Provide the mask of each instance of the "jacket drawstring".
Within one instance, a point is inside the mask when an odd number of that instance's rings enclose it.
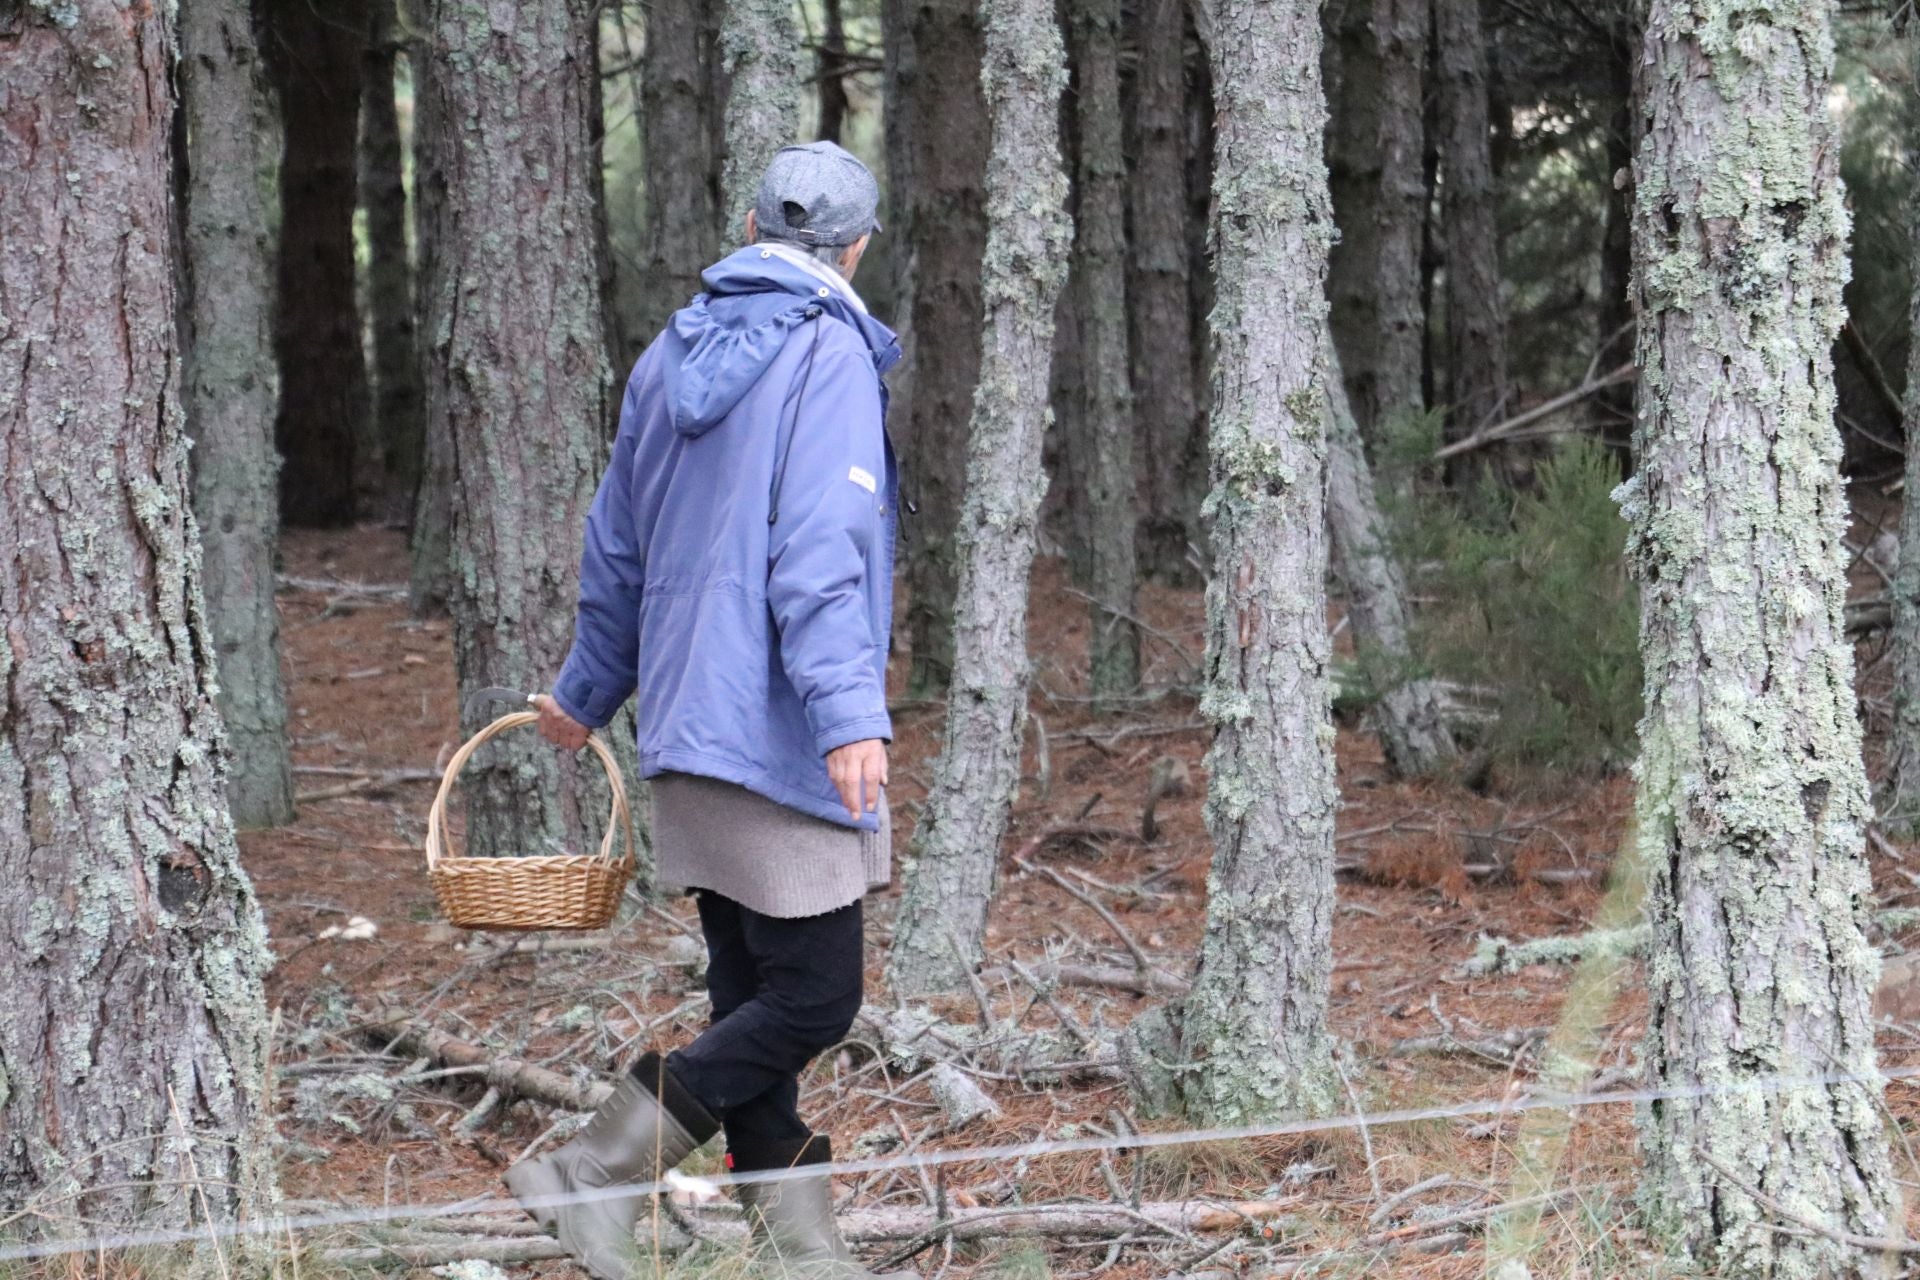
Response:
[[[779,513],[779,503],[790,456],[798,426],[807,388],[820,342],[821,329],[816,323],[796,401],[791,423],[770,491],[768,525],[777,524]],[[816,321],[823,313],[819,307],[809,307],[803,313],[805,321]]]

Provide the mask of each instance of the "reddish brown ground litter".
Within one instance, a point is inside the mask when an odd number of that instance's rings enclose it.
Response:
[[[497,1192],[499,1168],[560,1117],[545,1107],[508,1097],[462,1137],[454,1126],[482,1100],[485,1081],[458,1075],[391,1086],[410,1064],[378,1053],[354,1015],[398,1010],[474,1043],[586,1078],[647,1043],[669,1048],[693,1034],[705,1014],[683,930],[690,902],[630,913],[605,947],[540,955],[503,951],[507,936],[468,937],[441,924],[420,851],[431,786],[385,774],[435,769],[456,746],[455,688],[446,620],[414,621],[398,595],[347,587],[280,594],[297,784],[308,796],[293,827],[241,836],[274,942],[284,1191],[293,1199],[362,1205],[444,1202]],[[1371,734],[1348,724],[1337,739],[1342,797],[1332,1025],[1352,1049],[1346,1072],[1363,1113],[1523,1096],[1535,1081],[1538,1051],[1477,1053],[1459,1046],[1555,1026],[1571,970],[1543,965],[1492,978],[1461,971],[1483,933],[1521,939],[1582,931],[1600,899],[1632,794],[1627,779],[1538,781],[1477,794],[1454,784],[1393,782]],[[1032,632],[1035,724],[990,928],[991,962],[1061,957],[1130,968],[1130,953],[1096,912],[1013,859],[1055,868],[1104,903],[1134,940],[1170,972],[1187,973],[1202,926],[1209,847],[1202,809],[1207,739],[1190,692],[1202,646],[1196,594],[1155,588],[1144,593],[1147,685],[1170,690],[1108,720],[1092,716],[1081,677],[1088,621],[1055,559],[1035,570]],[[1270,1235],[1249,1232],[1203,1263],[1185,1244],[1053,1244],[1045,1253],[1054,1275],[1164,1276],[1182,1264],[1231,1269],[1347,1250],[1314,1274],[1477,1277],[1486,1261],[1478,1222],[1451,1233],[1423,1227],[1426,1218],[1510,1199],[1526,1115],[1347,1125],[1323,1133],[1114,1155],[1080,1154],[947,1167],[936,1190],[958,1205],[1143,1196],[1298,1197],[1299,1209]],[[1048,1085],[986,1081],[1005,1114],[938,1137],[929,1091],[855,1043],[815,1064],[808,1107],[843,1155],[943,1149],[1178,1126],[1133,1118],[1126,1088],[1101,1076]],[[1652,1273],[1629,1212],[1634,1157],[1630,1107],[1583,1108],[1548,1185],[1573,1191],[1547,1208],[1531,1258],[1536,1275],[1603,1277]],[[375,585],[405,582],[405,545],[390,530],[289,534],[284,569],[297,578]],[[938,744],[940,706],[897,705],[893,774],[896,847],[905,848]],[[1631,965],[1607,1018],[1590,1088],[1628,1085],[1644,1012]],[[1053,998],[1097,1040],[1151,1005],[1149,997],[1062,987]],[[985,993],[997,1019],[1031,1029],[1058,1026],[1058,1013],[1023,983],[1002,978]],[[998,1274],[1014,1244],[922,1253],[924,1273]],[[1139,837],[1148,779],[1163,756],[1183,762],[1189,785],[1159,803],[1155,839]],[[869,998],[887,1001],[880,979],[897,889],[870,902]],[[859,1181],[858,1203],[922,1204],[925,1184],[906,1171]],[[1911,901],[1915,886],[1884,853],[1875,860],[1887,901]],[[1386,1197],[1440,1174],[1456,1179],[1368,1221]],[[954,1022],[980,1021],[977,999],[964,993],[935,1005]],[[1885,665],[1862,646],[1867,699],[1884,698]],[[1887,1103],[1904,1128],[1918,1108],[1910,1085],[1895,1083]],[[374,923],[370,939],[319,938],[357,916]],[[1911,1036],[1889,1031],[1888,1063],[1909,1062]],[[1447,1051],[1406,1054],[1404,1042],[1439,1039]],[[1044,770],[1032,743],[1043,730],[1050,743]],[[530,1270],[569,1276],[565,1263],[539,1263]]]

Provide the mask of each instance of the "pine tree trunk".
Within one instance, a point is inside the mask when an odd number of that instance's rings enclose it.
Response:
[[[1335,569],[1347,589],[1348,613],[1362,665],[1379,695],[1372,715],[1390,768],[1402,777],[1437,773],[1453,760],[1457,752],[1434,686],[1419,670],[1412,642],[1413,620],[1403,573],[1388,547],[1373,479],[1342,378],[1335,376],[1329,382],[1327,511]],[[1339,370],[1336,354],[1327,351],[1328,369]]]
[[[1641,469],[1620,491],[1643,597],[1641,640],[1647,682],[1635,819],[1652,929],[1645,1050],[1650,1088],[1680,1091],[1642,1114],[1643,1205],[1650,1227],[1693,1264],[1725,1277],[1879,1277],[1885,1266],[1814,1233],[1785,1233],[1743,1184],[1813,1220],[1856,1235],[1885,1236],[1896,1199],[1883,1128],[1870,1006],[1878,962],[1862,931],[1870,887],[1862,842],[1868,808],[1850,650],[1843,625],[1846,508],[1829,352],[1842,318],[1847,222],[1828,107],[1833,52],[1829,0],[1715,8],[1653,0],[1647,17],[1643,98],[1649,124],[1637,167],[1634,242],[1643,378],[1635,446]]]
[[[1131,101],[1134,160],[1127,192],[1132,222],[1126,285],[1140,522],[1138,541],[1143,570],[1163,579],[1186,582],[1191,576],[1187,550],[1201,541],[1199,508],[1205,485],[1204,432],[1190,353],[1194,347],[1188,244],[1185,31],[1183,0],[1138,0],[1132,43],[1138,54]]]
[[[886,210],[885,233],[891,247],[883,258],[888,273],[881,289],[867,291],[892,302],[891,320],[904,350],[914,354],[897,365],[889,378],[889,418],[895,425],[912,421],[913,370],[919,358],[912,328],[912,286],[917,270],[911,256],[915,239],[911,229],[911,192],[917,184],[913,169],[914,150],[919,140],[919,128],[912,114],[915,100],[912,88],[919,76],[910,23],[911,10],[916,0],[882,0],[880,9],[883,41],[883,95],[882,118],[886,165],[883,195]],[[901,533],[903,543],[909,551],[913,526],[903,523]]]
[[[375,435],[382,448],[382,474],[388,514],[408,517],[418,490],[424,456],[424,391],[416,330],[416,315],[407,229],[408,205],[404,179],[404,151],[395,98],[395,65],[400,46],[394,0],[370,0],[371,18],[365,56],[361,122],[360,201],[365,214],[368,246],[367,299],[372,331]]]
[[[448,184],[441,162],[439,138],[447,131],[435,114],[441,97],[434,83],[434,61],[417,43],[409,64],[414,94],[413,129],[413,220],[416,336],[423,373],[429,373],[429,349],[439,339],[431,328],[432,284],[438,273],[439,241]],[[423,459],[412,511],[410,605],[416,616],[445,611],[452,590],[451,503],[453,448],[447,420],[428,411],[423,385]],[[424,32],[433,21],[432,0],[395,0],[406,6],[405,15],[411,31]]]
[[[992,135],[986,180],[989,235],[982,262],[984,317],[979,394],[970,429],[966,495],[960,518],[955,661],[943,750],[913,841],[913,860],[896,927],[888,977],[897,993],[920,993],[955,986],[980,958],[1001,843],[1019,778],[1029,674],[1026,641],[1029,572],[1035,551],[1037,515],[1047,482],[1041,464],[1054,325],[1071,228],[1064,211],[1067,181],[1060,158],[1058,104],[1064,84],[1064,53],[1050,0],[985,0],[983,87]]]
[[[720,243],[719,156],[715,148],[719,101],[712,7],[721,0],[684,0],[648,6],[644,50],[642,120],[646,218],[649,231],[648,259],[642,288],[641,327],[648,341],[701,289],[700,273],[717,258]],[[738,239],[742,228],[728,227],[727,234]]]
[[[204,550],[204,595],[218,669],[219,705],[230,748],[228,798],[234,822],[243,827],[278,826],[294,817],[274,580],[278,522],[276,476],[279,463],[272,439],[278,376],[272,361],[273,277],[269,203],[260,181],[275,161],[276,127],[268,107],[249,5],[243,0],[203,0],[180,14],[182,116],[192,143],[183,231],[188,283],[184,410],[194,442],[191,492]]]
[[[1119,0],[1072,0],[1070,16],[1078,80],[1075,101],[1077,196],[1072,268],[1078,289],[1078,354],[1082,384],[1068,448],[1077,448],[1084,491],[1090,621],[1089,660],[1091,690],[1098,709],[1111,709],[1115,699],[1133,692],[1139,684],[1140,636],[1133,619],[1137,592],[1134,448],[1127,284],[1126,159],[1123,149],[1119,62],[1121,7]]]
[[[1330,186],[1340,238],[1329,264],[1330,319],[1351,408],[1363,437],[1377,446],[1391,416],[1422,411],[1421,373],[1425,318],[1420,292],[1420,261],[1427,196],[1423,171],[1425,66],[1428,28],[1427,0],[1349,0],[1336,26],[1340,80],[1329,143]]]
[[[47,1212],[16,1215],[9,1235],[227,1220],[268,1207],[274,1194],[263,977],[270,962],[263,924],[232,833],[196,527],[188,505],[187,442],[178,378],[170,209],[172,8],[80,1],[15,10],[0,55],[0,290],[8,315],[1,327],[0,539],[10,570],[0,580],[0,873],[9,887],[0,968],[0,1186],[11,1209],[39,1204]],[[196,44],[224,15],[245,44],[246,7],[234,14],[195,14]],[[250,96],[242,91],[229,122],[251,131]],[[246,230],[243,254],[258,254],[257,228]],[[228,69],[250,76],[244,53]]]
[[[1920,340],[1910,339],[1904,404],[1903,425],[1907,443],[1901,519],[1901,551],[1892,586],[1892,642],[1895,676],[1892,717],[1886,746],[1887,768],[1881,807],[1883,819],[1901,831],[1920,830]],[[1909,231],[1913,280],[1910,307],[1910,332],[1920,339],[1920,200],[1909,205]],[[1920,102],[1908,103],[1908,165],[1920,164]],[[1920,24],[1910,18],[1906,37],[1911,68],[1920,74]]]
[[[267,0],[267,64],[273,69],[284,125],[284,151],[280,172],[281,213],[275,346],[282,387],[275,437],[283,462],[280,479],[281,515],[292,526],[342,526],[355,519],[359,448],[371,409],[356,291],[354,233],[357,124],[369,0],[340,0],[322,7],[312,0]]]
[[[822,34],[816,62],[816,74],[818,78],[818,137],[839,144],[850,104],[846,83],[847,51],[843,0],[822,0]]]
[[[1440,146],[1444,177],[1441,187],[1446,284],[1447,369],[1449,378],[1450,422],[1455,435],[1464,435],[1495,420],[1507,396],[1506,338],[1496,215],[1497,194],[1491,154],[1487,58],[1480,0],[1433,0]]]
[[[906,496],[915,504],[903,531],[907,593],[906,626],[911,663],[909,685],[915,696],[936,695],[947,687],[954,666],[955,537],[967,462],[967,433],[982,354],[972,328],[983,313],[982,258],[986,235],[983,183],[988,145],[986,115],[980,87],[982,50],[980,20],[974,0],[911,0],[905,37],[912,51],[911,73],[899,75],[897,98],[914,124],[904,144],[910,158],[908,182],[893,175],[895,199],[906,203],[904,238],[911,267],[911,310],[907,328],[917,339],[912,350],[911,390],[897,435],[905,469]]]
[[[745,215],[753,208],[761,176],[777,151],[794,140],[798,128],[801,96],[800,37],[792,0],[726,0],[721,29],[721,55],[730,83],[725,105],[724,219],[719,231],[721,245],[745,243]]]
[[[497,685],[535,691],[548,689],[570,646],[582,530],[606,458],[607,376],[598,267],[588,247],[599,211],[593,204],[591,101],[598,5],[584,0],[504,10],[472,0],[435,0],[425,45],[435,133],[426,140],[445,183],[429,290],[429,418],[452,444],[450,497],[455,657],[462,691]],[[469,850],[478,856],[586,851],[599,839],[607,811],[605,786],[590,758],[563,757],[528,731],[484,749],[467,775]],[[476,139],[515,137],[513,146],[474,145]],[[502,710],[495,706],[462,728],[471,731]]]
[[[1325,1018],[1331,971],[1335,786],[1328,676],[1330,645],[1325,615],[1326,416],[1332,370],[1327,367],[1324,286],[1332,220],[1323,159],[1319,5],[1301,1],[1219,0],[1212,57],[1217,127],[1212,445],[1213,571],[1207,594],[1207,680],[1201,708],[1216,726],[1206,810],[1215,849],[1201,962],[1180,1014],[1185,1107],[1201,1123],[1238,1124],[1327,1108],[1335,1090]]]

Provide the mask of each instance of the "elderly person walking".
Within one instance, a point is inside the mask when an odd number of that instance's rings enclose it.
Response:
[[[695,892],[709,954],[710,1026],[693,1042],[666,1055],[646,1053],[573,1142],[508,1170],[508,1186],[598,1280],[626,1280],[636,1274],[634,1232],[642,1197],[593,1196],[599,1189],[653,1181],[724,1127],[729,1168],[739,1173],[826,1165],[831,1145],[798,1115],[798,1073],[846,1033],[862,1001],[863,894],[889,881],[886,670],[898,500],[895,461],[884,427],[884,374],[900,356],[895,336],[871,315],[849,282],[876,227],[877,185],[867,168],[840,147],[823,142],[781,150],[763,176],[743,247],[704,272],[705,287],[644,352],[628,381],[613,456],[588,518],[574,646],[550,696],[539,699],[541,732],[560,747],[577,748],[637,690],[641,773],[653,780],[654,834],[661,882]],[[867,1276],[837,1234],[825,1172],[741,1187],[757,1242],[793,1274],[834,1279]]]

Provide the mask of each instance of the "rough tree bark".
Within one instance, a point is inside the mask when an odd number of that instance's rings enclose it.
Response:
[[[1894,655],[1895,683],[1881,811],[1884,820],[1902,831],[1920,830],[1920,341],[1910,341],[1903,418],[1907,444],[1901,522],[1901,552],[1890,594],[1892,613],[1891,641]],[[1914,270],[1910,314],[1913,334],[1920,335],[1920,200],[1910,203],[1910,240]],[[1907,152],[1910,166],[1920,163],[1920,102],[1908,103]],[[1909,17],[1905,35],[1909,65],[1920,74],[1920,18]]]
[[[1507,394],[1506,323],[1502,296],[1496,206],[1497,193],[1491,153],[1487,53],[1480,0],[1433,0],[1440,148],[1443,176],[1441,196],[1446,285],[1445,301],[1451,429],[1463,435],[1496,419]]]
[[[816,60],[816,74],[818,81],[818,137],[839,144],[850,104],[845,82],[847,66],[847,50],[843,0],[822,0],[823,27]]]
[[[1204,437],[1192,361],[1180,357],[1194,348],[1189,271],[1184,0],[1141,0],[1133,8],[1132,44],[1138,56],[1131,99],[1132,171],[1127,191],[1131,221],[1126,306],[1131,361],[1141,568],[1158,577],[1182,582],[1191,577],[1187,548],[1201,542],[1200,505],[1205,489]]]
[[[407,227],[408,203],[404,179],[404,150],[395,99],[395,58],[402,46],[396,22],[396,0],[370,0],[371,18],[365,54],[361,116],[360,203],[365,213],[368,245],[367,299],[372,337],[375,437],[380,443],[386,515],[409,517],[419,485],[424,454],[424,398]]]
[[[280,173],[281,213],[275,345],[282,389],[274,436],[284,462],[280,477],[281,518],[293,526],[340,526],[356,517],[356,469],[370,405],[356,290],[354,232],[357,125],[369,0],[340,0],[322,7],[311,0],[267,0],[266,61],[274,73],[284,127],[284,150]]]
[[[1353,415],[1364,438],[1379,450],[1382,434],[1393,416],[1422,410],[1421,377],[1425,319],[1420,290],[1420,261],[1427,195],[1424,171],[1424,79],[1429,22],[1427,0],[1347,0],[1334,24],[1340,80],[1328,138],[1330,189],[1340,236],[1329,263],[1330,322]]]
[[[429,288],[429,416],[451,445],[452,616],[460,687],[547,688],[569,649],[582,527],[606,458],[607,378],[598,264],[589,250],[595,217],[591,112],[597,5],[588,0],[504,9],[478,0],[434,0],[424,48],[434,133],[424,140],[444,181]],[[600,836],[607,801],[597,765],[560,756],[531,733],[507,737],[467,774],[470,851],[479,855],[582,851]]]
[[[911,90],[919,75],[911,39],[910,16],[914,0],[882,0],[880,8],[883,44],[883,128],[887,179],[882,185],[886,210],[885,229],[892,249],[883,256],[887,275],[878,288],[868,286],[869,302],[878,302],[883,313],[890,301],[892,323],[905,351],[916,353],[896,367],[890,378],[889,416],[896,425],[911,421],[912,370],[918,358],[912,331],[912,283],[916,274],[908,193],[916,186],[912,154],[919,132],[913,117],[914,97]],[[903,525],[902,540],[910,540],[910,530]]]
[[[436,278],[440,227],[448,187],[437,140],[445,130],[436,113],[440,95],[433,84],[433,60],[419,50],[409,64],[414,89],[413,208],[416,342],[424,374],[430,342],[431,282]],[[416,616],[445,611],[451,593],[451,525],[452,445],[447,421],[428,412],[423,394],[423,459],[412,511],[410,605]],[[431,0],[400,0],[412,30],[423,31],[432,23]]]
[[[1642,1113],[1643,1208],[1652,1229],[1694,1265],[1727,1277],[1860,1277],[1885,1275],[1884,1265],[1819,1234],[1783,1231],[1743,1184],[1813,1220],[1856,1235],[1885,1236],[1897,1194],[1888,1163],[1870,1009],[1878,961],[1862,930],[1870,887],[1862,840],[1868,808],[1850,650],[1843,631],[1846,507],[1829,351],[1841,323],[1847,224],[1827,103],[1833,59],[1829,0],[1751,0],[1721,5],[1652,0],[1642,61],[1647,129],[1636,167],[1634,242],[1642,383],[1635,447],[1641,469],[1620,491],[1642,593],[1646,704],[1638,769],[1637,851],[1646,871],[1651,932],[1645,1053],[1651,1088],[1681,1091]]]
[[[1326,1109],[1336,1091],[1325,1019],[1331,972],[1335,788],[1325,612],[1326,419],[1332,370],[1327,366],[1324,285],[1332,223],[1322,145],[1324,121],[1318,4],[1219,0],[1212,56],[1216,111],[1214,373],[1212,421],[1213,572],[1207,591],[1208,670],[1201,708],[1216,726],[1206,810],[1214,845],[1206,930],[1193,990],[1180,1009],[1184,1103],[1196,1120],[1231,1124]]]
[[[1137,586],[1134,447],[1127,282],[1126,177],[1119,71],[1121,6],[1118,0],[1074,0],[1069,10],[1078,80],[1075,104],[1078,206],[1072,253],[1079,329],[1080,391],[1067,447],[1079,452],[1087,523],[1090,682],[1097,709],[1110,708],[1114,700],[1138,688],[1141,637],[1134,621]]]
[[[177,365],[170,207],[172,7],[75,0],[13,9],[0,62],[0,364],[0,543],[8,568],[0,584],[0,871],[9,886],[0,929],[0,1196],[19,1213],[10,1231],[29,1233],[231,1219],[272,1204],[263,976],[270,961],[263,924],[232,835],[196,526],[188,505],[187,449]]]
[[[1328,384],[1327,511],[1335,571],[1346,586],[1348,614],[1363,667],[1380,693],[1372,715],[1390,768],[1403,777],[1437,773],[1455,758],[1456,751],[1434,684],[1420,673],[1412,642],[1412,616],[1403,572],[1387,545],[1374,483],[1335,351],[1326,352],[1327,367],[1337,372]]]
[[[947,686],[954,665],[955,536],[967,464],[967,431],[982,355],[972,329],[983,312],[981,281],[986,228],[983,185],[988,144],[986,114],[981,94],[981,27],[974,0],[906,0],[903,39],[912,59],[896,76],[901,104],[915,126],[904,141],[911,181],[896,185],[895,200],[906,203],[904,237],[911,264],[911,311],[906,328],[917,337],[911,361],[911,390],[898,436],[906,478],[906,495],[916,505],[905,524],[906,628],[911,660],[909,686],[916,696],[936,695]]]
[[[645,210],[649,231],[648,258],[641,288],[641,329],[647,342],[701,289],[699,274],[717,258],[720,243],[720,165],[715,143],[719,95],[714,37],[716,0],[682,0],[648,6],[643,56],[642,139],[645,170]],[[727,234],[737,236],[740,228],[729,228]]]
[[[1051,0],[984,0],[985,49],[982,79],[991,132],[986,184],[989,233],[981,270],[985,308],[979,386],[971,425],[965,501],[960,518],[955,660],[943,748],[912,845],[912,862],[895,932],[888,977],[897,992],[927,992],[957,985],[980,957],[1001,844],[1018,780],[1029,675],[1026,641],[1028,577],[1036,545],[1036,520],[1047,481],[1041,465],[1056,303],[1063,283],[1070,228],[1064,209],[1067,182],[1060,156],[1058,102],[1065,83],[1064,54]]]
[[[278,380],[272,357],[273,281],[270,206],[260,178],[273,164],[278,131],[268,107],[250,9],[245,0],[209,1],[181,11],[179,84],[191,150],[184,222],[187,346],[183,363],[186,419],[193,438],[192,494],[204,550],[204,592],[216,659],[220,709],[229,747],[228,798],[234,822],[243,827],[270,827],[293,819],[293,802],[274,580],[278,522],[276,476],[279,462],[272,438]]]
[[[800,35],[792,0],[726,0],[720,35],[721,59],[729,82],[725,110],[725,154],[723,174],[724,219],[719,231],[719,244],[744,243],[744,219],[754,203],[760,177],[776,152],[795,139],[801,102]]]

